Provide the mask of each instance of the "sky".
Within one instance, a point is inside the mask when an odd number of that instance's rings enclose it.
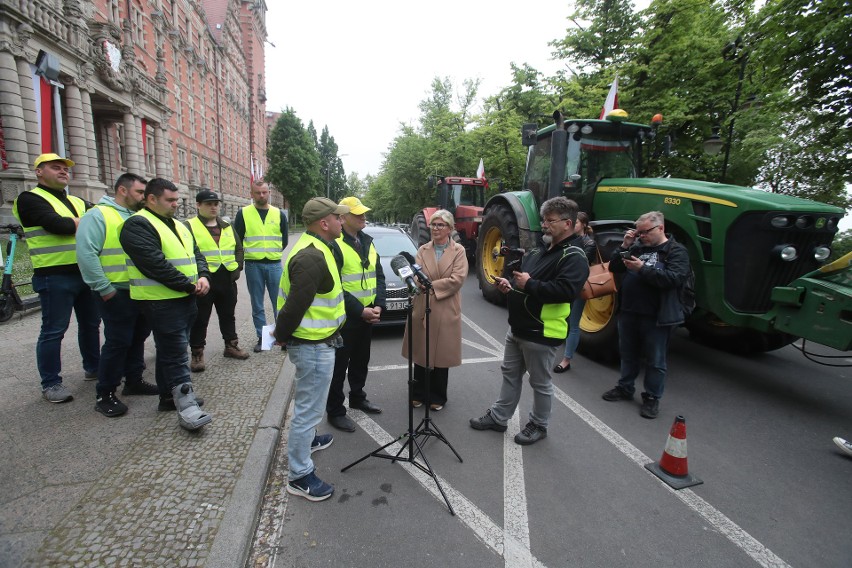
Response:
[[[267,110],[277,111],[290,106],[306,126],[312,119],[319,134],[326,125],[337,143],[346,174],[356,172],[361,176],[378,173],[388,148],[399,131],[400,123],[416,125],[420,114],[418,104],[429,96],[434,77],[449,77],[458,88],[465,79],[481,79],[479,99],[492,95],[511,83],[510,63],[527,64],[550,75],[564,64],[552,61],[550,41],[564,37],[573,4],[564,0],[536,0],[527,3],[516,0],[432,0],[428,2],[391,0],[326,0],[311,2],[291,2],[268,0],[266,19],[268,39],[266,54]],[[474,175],[478,164],[471,164],[471,171],[458,174]],[[537,15],[533,17],[528,13],[533,6]]]

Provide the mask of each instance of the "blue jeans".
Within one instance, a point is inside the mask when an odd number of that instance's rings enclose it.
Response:
[[[244,271],[252,308],[252,316],[257,338],[261,337],[261,329],[266,323],[264,304],[264,293],[267,292],[272,303],[273,313],[277,315],[277,300],[282,272],[282,266],[280,262],[272,263],[253,261],[244,261]]]
[[[544,345],[515,337],[510,330],[505,337],[503,362],[501,368],[503,379],[499,398],[491,407],[491,414],[498,423],[504,425],[513,415],[520,400],[524,375],[529,371],[529,383],[533,390],[533,406],[528,420],[546,429],[551,413],[553,389],[551,370],[559,346]]]
[[[161,397],[172,398],[172,388],[191,381],[188,353],[189,333],[197,312],[196,297],[192,295],[184,298],[164,300],[139,301],[140,309],[150,324],[156,347],[156,361],[155,378]]]
[[[572,359],[579,343],[580,337],[580,322],[583,313],[586,300],[578,297],[572,303],[569,318],[569,331],[566,340],[564,358]]]
[[[99,295],[97,299],[104,328],[104,342],[102,346],[96,391],[99,396],[115,391],[120,384],[122,376],[126,376],[128,383],[141,379],[145,367],[144,356],[145,342],[151,331],[146,319],[140,312],[139,303],[132,300],[128,290],[118,289],[113,297],[105,302]]]
[[[34,291],[38,293],[41,306],[42,324],[36,348],[36,357],[42,390],[46,389],[62,382],[61,371],[61,343],[69,326],[72,310],[76,316],[78,328],[78,344],[85,373],[97,373],[99,364],[100,338],[99,326],[100,322],[96,301],[92,291],[85,283],[80,274],[33,275],[32,284]]]
[[[647,394],[658,399],[663,396],[667,367],[667,352],[669,340],[673,326],[656,326],[656,317],[625,312],[621,312],[618,317],[619,345],[621,361],[621,377],[617,384],[632,395],[635,391],[634,383],[640,371],[641,358],[645,358],[644,390]]]
[[[289,465],[289,480],[298,479],[313,472],[315,467],[311,457],[311,444],[314,438],[317,425],[321,422],[325,408],[335,362],[336,347],[327,343],[291,343],[288,347],[289,358],[295,366],[295,390],[293,399],[294,405],[287,446]]]

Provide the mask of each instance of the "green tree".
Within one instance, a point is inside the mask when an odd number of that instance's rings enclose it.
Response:
[[[552,41],[550,45],[556,48],[554,55],[560,58],[580,63],[583,68],[590,68],[594,71],[599,71],[609,66],[624,62],[629,56],[629,47],[638,28],[638,18],[634,11],[634,4],[628,0],[576,0],[575,5],[576,9],[568,18],[571,23],[564,38]]]
[[[324,193],[323,179],[320,174],[320,161],[314,142],[293,109],[288,107],[283,112],[273,128],[268,140],[267,156],[269,167],[265,175],[266,179],[290,201],[291,211],[300,212],[308,199]]]
[[[320,172],[325,181],[325,191],[324,195],[337,202],[345,196],[346,192],[346,177],[342,162],[338,155],[338,147],[333,136],[330,135],[327,126],[325,126],[317,143],[317,151],[320,161]]]

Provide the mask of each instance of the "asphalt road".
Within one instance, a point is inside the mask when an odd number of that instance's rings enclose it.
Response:
[[[287,455],[280,455],[270,482],[251,565],[279,568],[329,566],[366,567],[429,566],[736,567],[749,566],[848,567],[852,561],[852,461],[834,448],[832,436],[852,437],[852,369],[818,366],[792,347],[749,358],[730,355],[691,342],[683,329],[672,340],[667,387],[657,421],[639,417],[639,402],[604,402],[599,395],[616,383],[618,370],[578,356],[570,372],[554,376],[557,387],[548,439],[523,449],[510,439],[526,422],[531,400],[527,384],[518,413],[506,434],[471,430],[468,419],[482,414],[499,393],[502,344],[507,327],[505,310],[483,302],[473,275],[463,289],[463,366],[450,371],[449,403],[433,416],[435,424],[464,459],[461,463],[441,441],[429,440],[424,451],[457,515],[451,515],[433,480],[411,466],[371,457],[342,474],[340,470],[405,432],[408,425],[406,361],[400,356],[402,330],[376,330],[367,396],[386,410],[376,417],[352,412],[361,427],[353,434],[332,430],[325,422],[319,429],[335,433],[334,445],[314,455],[320,477],[334,484],[337,492],[327,502],[313,503],[283,494]],[[675,415],[686,416],[689,470],[705,484],[673,492],[642,466],[660,459]],[[415,410],[415,426],[424,413]],[[852,357],[832,362],[852,364]]]

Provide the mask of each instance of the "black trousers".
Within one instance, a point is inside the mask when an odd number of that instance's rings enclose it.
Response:
[[[212,311],[215,306],[222,338],[227,342],[238,338],[235,325],[235,309],[237,301],[237,284],[232,280],[233,273],[228,271],[224,267],[220,267],[210,278],[210,291],[204,296],[196,297],[198,313],[191,329],[189,343],[192,348],[204,347],[206,343],[207,329]]]
[[[415,364],[414,367],[414,381],[412,392],[412,399],[429,404],[445,405],[447,401],[448,377],[448,368],[441,368],[437,367],[433,368],[430,377],[429,393],[426,392],[425,377],[426,368]]]
[[[326,405],[326,410],[329,416],[342,416],[346,414],[346,410],[344,406],[344,385],[348,370],[349,394],[349,405],[356,405],[366,399],[365,386],[370,358],[372,330],[372,325],[360,320],[346,325],[341,331],[344,346],[336,350],[335,364]]]

